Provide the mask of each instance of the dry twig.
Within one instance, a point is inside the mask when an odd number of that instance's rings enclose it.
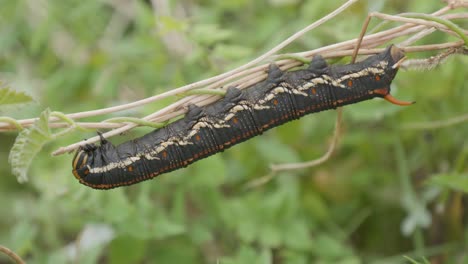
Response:
[[[107,114],[141,106],[161,99],[186,93],[191,90],[203,88],[216,90],[228,86],[235,86],[242,89],[265,79],[266,75],[265,71],[268,66],[267,61],[277,58],[274,54],[309,31],[337,16],[341,12],[358,0],[350,0],[326,16],[294,34],[290,37],[263,55],[240,67],[217,76],[186,85],[176,89],[131,103],[107,108],[65,115],[71,119],[76,120],[88,117]],[[458,48],[464,45],[463,41],[436,44],[420,46],[407,46],[435,31],[436,29],[457,36],[450,28],[437,22],[405,17],[409,14],[391,15],[376,13],[370,15],[386,20],[400,22],[405,24],[371,34],[363,37],[359,54],[373,54],[382,50],[374,48],[401,37],[407,37],[398,44],[408,53],[414,52],[452,48]],[[146,116],[142,120],[154,122],[164,122],[185,113],[184,107],[189,103],[193,103],[202,106],[215,102],[221,96],[209,95],[190,95],[150,115]],[[300,52],[293,55],[309,58],[319,53],[326,58],[341,57],[351,55],[358,42],[358,38],[330,45],[305,52]],[[113,129],[103,134],[107,138],[122,133],[138,125],[127,122],[120,123],[102,122],[76,122],[75,124],[84,128],[101,129]],[[465,1],[451,1],[448,5],[431,14],[431,16],[450,21],[456,19],[468,19],[468,13],[455,13],[447,14],[448,11],[468,6]],[[98,141],[100,137],[96,137],[64,147],[52,153],[56,155],[61,154],[75,150],[80,146]],[[283,71],[301,64],[296,60],[278,60],[276,62]],[[71,125],[55,117],[50,117],[50,128],[67,127]],[[0,122],[0,132],[18,129],[11,123]],[[18,124],[24,127],[30,126],[37,118],[18,120]],[[466,35],[467,31],[461,31]]]
[[[0,252],[2,252],[12,259],[15,263],[20,264],[25,264],[21,257],[14,252],[8,248],[1,245],[0,246]]]

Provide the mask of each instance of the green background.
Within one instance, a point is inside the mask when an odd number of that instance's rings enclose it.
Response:
[[[401,129],[405,124],[442,120],[468,113],[467,58],[456,57],[430,72],[400,71],[393,84],[393,95],[401,99],[418,101],[411,107],[398,107],[378,99],[344,108],[343,134],[336,153],[326,164],[310,169],[281,173],[265,186],[246,190],[246,184],[267,174],[269,164],[311,160],[324,154],[331,140],[336,112],[332,111],[315,114],[282,126],[222,153],[203,160],[191,166],[130,187],[106,191],[93,190],[78,183],[71,173],[71,154],[54,157],[48,155],[55,149],[94,135],[94,131],[73,133],[47,144],[34,161],[29,171],[29,182],[20,185],[10,171],[8,153],[15,139],[15,133],[0,133],[0,244],[9,247],[30,263],[353,263],[409,263],[408,257],[419,263],[467,263],[467,200],[464,194],[468,189],[468,123],[432,130]],[[295,32],[337,8],[343,1],[264,0],[260,1],[235,0],[225,1],[208,0],[168,1],[171,12],[156,19],[150,1],[0,0],[0,79],[34,96],[36,102],[21,106],[2,107],[0,114],[18,118],[35,117],[46,108],[67,113],[96,109],[133,101],[225,72],[258,56]],[[367,12],[378,11],[393,14],[403,12],[433,12],[442,7],[441,1],[361,1],[342,14],[288,46],[284,52],[308,50],[357,37]],[[176,100],[170,99],[105,117],[147,115]],[[152,130],[141,128],[111,139],[116,144]],[[417,43],[424,44],[454,41],[445,34],[437,33]],[[175,42],[163,42],[174,31],[182,39]],[[432,53],[409,55],[411,57],[429,57]],[[0,254],[0,264],[9,262]]]

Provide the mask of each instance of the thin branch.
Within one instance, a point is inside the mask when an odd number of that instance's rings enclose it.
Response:
[[[462,29],[457,25],[449,20],[440,18],[435,16],[425,14],[421,14],[413,13],[415,14],[410,14],[405,16],[412,18],[423,19],[436,22],[445,26],[457,34],[464,42],[467,47],[468,45],[468,38],[465,30]]]
[[[340,106],[337,110],[337,117],[335,121],[335,128],[334,133],[331,144],[330,144],[326,153],[319,158],[310,161],[297,163],[271,164],[270,167],[270,173],[262,177],[253,180],[246,184],[246,189],[256,188],[268,182],[279,172],[284,171],[295,170],[313,167],[323,163],[329,159],[335,151],[338,140],[340,136],[342,117],[342,109]]]
[[[165,122],[161,123],[157,123],[144,120],[138,118],[128,117],[117,117],[115,118],[107,119],[106,122],[114,123],[112,122],[119,123],[132,123],[136,125],[143,126],[145,126],[157,129],[163,127],[168,124]]]
[[[195,89],[205,84],[217,79],[224,74],[195,83],[191,84],[151,97],[131,103],[113,107],[90,111],[86,111],[67,115],[69,118],[76,119],[92,116],[101,115],[123,110],[159,100],[182,93],[187,90]],[[388,41],[388,38],[395,38],[404,35],[411,35],[415,32],[419,31],[423,28],[411,26],[405,30],[402,26],[393,29],[366,36],[363,40],[363,46],[369,46],[368,41],[375,44],[371,46],[376,46]],[[352,44],[354,46],[356,39],[347,41],[327,46],[307,52],[294,53],[292,55],[305,57],[308,58],[316,54],[328,54],[327,58],[334,57],[343,56],[341,51],[339,49],[349,48]],[[244,75],[248,78],[252,78],[252,74],[256,74],[265,70],[269,66],[266,64],[260,66],[232,74],[227,77],[208,86],[210,88],[223,86],[226,82]],[[0,122],[0,131],[12,130],[14,128],[9,124]],[[468,17],[468,14],[452,14],[449,16],[445,17],[446,19],[463,18]],[[35,118],[17,121],[24,126],[28,126],[34,122]],[[298,65],[296,61],[294,65],[286,64],[286,69]],[[252,83],[240,84],[240,88],[248,86]],[[50,122],[57,122],[56,118],[52,117]],[[266,74],[263,73],[259,78],[265,78]],[[388,36],[387,39],[379,39],[383,36]],[[235,82],[230,85],[236,86],[239,82]],[[432,14],[438,14],[442,12],[436,12]],[[397,35],[393,35],[398,32],[401,32]],[[258,79],[252,79],[254,80],[258,82]],[[361,52],[360,52],[360,54],[366,54]]]
[[[0,122],[2,122],[10,124],[17,130],[20,131],[24,129],[20,123],[16,120],[10,117],[2,116],[0,116]]]
[[[199,97],[191,96],[183,99],[175,104],[171,105],[160,110],[144,118],[144,120],[151,120],[155,122],[161,122],[182,114],[186,111],[182,110],[174,110],[176,109],[180,109],[189,102],[194,103],[201,106],[214,102],[220,98],[216,96],[204,96],[197,96]],[[56,155],[71,151],[79,147],[81,145],[99,141],[99,137],[94,137],[84,142],[79,142],[60,149],[54,152],[53,155]],[[135,127],[135,125],[127,125],[117,129],[108,132],[104,135],[107,138],[124,132],[131,128]],[[454,43],[449,44],[431,45],[433,49],[434,48],[441,48],[449,46],[454,46]],[[429,48],[422,48],[418,47],[413,50],[426,50]],[[257,81],[256,82],[265,77],[260,77],[251,82]],[[457,43],[455,45],[461,45],[463,44]],[[297,64],[297,61],[293,62]]]
[[[271,56],[312,29],[333,18],[358,0],[348,1],[336,10],[293,35],[263,55],[242,66],[228,72],[163,93],[131,103],[118,106],[66,115],[69,119],[74,120],[91,116],[101,115],[136,107],[172,96],[191,93],[197,93],[197,90],[190,92],[189,91],[202,88],[203,95],[190,95],[152,114],[140,119],[144,121],[161,123],[186,113],[185,105],[191,103],[203,106],[219,100],[220,96],[208,95],[203,91],[216,89],[220,87],[233,86],[242,89],[265,79],[266,75],[265,71],[268,66],[265,62],[266,58],[274,59],[279,57]],[[372,54],[381,50],[373,48],[399,37],[406,37],[412,41],[419,39],[433,32],[435,27],[439,30],[454,35],[458,35],[448,28],[437,23],[420,19],[414,19],[377,13],[382,19],[389,19],[406,24],[362,37],[362,47],[358,54]],[[289,54],[309,58],[319,53],[326,58],[350,55],[359,38],[304,52]],[[74,122],[77,126],[85,128],[110,128],[115,129],[103,134],[107,138],[119,134],[138,125],[133,123],[116,123],[102,122],[98,123],[86,122]],[[459,13],[445,14],[449,11],[461,7],[465,7],[466,3],[453,2],[430,15],[446,20],[468,17],[468,13]],[[443,49],[449,47],[462,47],[463,41],[422,46],[404,47],[405,52],[412,52]],[[93,138],[62,148],[52,154],[56,155],[71,151],[82,145],[98,141],[100,137]],[[283,71],[302,64],[296,60],[279,60],[275,62]],[[64,127],[71,126],[55,117],[50,118],[50,127]],[[16,129],[11,123],[0,122],[0,132]],[[21,126],[26,127],[33,123],[35,118],[17,121]],[[406,46],[403,39],[402,46]],[[265,63],[261,65],[257,65],[261,62]]]
[[[468,55],[468,49],[464,47],[458,47],[456,48],[450,48],[445,51],[438,54],[430,57],[426,59],[412,59],[404,61],[401,65],[401,68],[405,69],[420,70],[424,71],[431,70],[438,66],[442,64],[447,60],[454,55]]]
[[[215,102],[219,97],[208,96],[202,97],[194,97],[186,98],[155,113],[144,118],[144,120],[148,120],[154,122],[159,122],[168,120],[184,113],[186,111],[173,109],[180,109],[181,107],[189,102],[202,106]],[[405,52],[417,52],[443,49],[462,46],[463,42],[448,42],[450,43],[435,44],[409,47],[404,48]],[[247,87],[262,80],[266,77],[265,73],[258,75],[249,75],[230,84],[230,85],[242,88]],[[334,58],[352,55],[352,50],[344,50],[342,51],[331,51],[322,53],[324,58]],[[121,127],[124,125],[118,124],[112,124],[102,123],[102,127],[98,125],[99,123],[78,123],[81,126],[89,128],[112,128]],[[301,64],[294,60],[283,60],[275,62],[280,65],[282,70],[286,70]],[[374,54],[382,51],[382,49],[360,49],[358,54],[365,55]],[[294,56],[303,56],[308,58],[320,52],[312,51],[307,53],[303,52],[290,54]],[[260,69],[266,68],[267,64],[259,67],[250,69],[244,72],[251,73],[258,73]],[[63,124],[57,125],[54,124],[53,127],[63,127]],[[0,128],[0,132],[5,129]],[[122,132],[119,131],[117,134]]]
[[[13,260],[15,263],[20,264],[25,264],[21,257],[14,252],[8,248],[4,246],[0,245],[0,252],[2,252]]]
[[[294,170],[306,168],[315,166],[322,163],[328,159],[332,155],[338,141],[340,133],[341,127],[342,114],[342,110],[340,107],[337,113],[337,117],[335,121],[335,129],[333,138],[331,143],[325,155],[324,155],[318,159],[313,160],[306,162],[295,163],[283,164],[272,164],[270,167],[273,172],[277,172],[287,170]]]
[[[358,0],[349,0],[332,12],[291,36],[269,51],[248,63],[236,69],[214,77],[164,93],[159,95],[160,96],[171,93],[171,95],[187,91],[196,87],[220,80],[225,77],[238,73],[262,61],[280,50],[299,38],[307,32],[319,26],[329,20],[333,18],[340,13],[356,2]],[[97,135],[89,139],[85,142],[79,142],[57,150],[52,155],[56,155],[68,152],[73,150],[84,144],[96,142],[100,139]],[[107,138],[121,133],[134,127],[136,125],[130,124],[103,134],[103,136]],[[156,115],[164,112],[171,108],[167,107],[159,111],[142,119],[146,120],[150,119]],[[158,96],[154,96],[143,100],[149,100]]]
[[[341,107],[337,109],[338,113],[336,120],[334,134],[332,142],[329,146],[327,152],[319,158],[307,162],[278,164],[270,165],[270,173],[263,177],[251,181],[246,184],[246,189],[256,188],[267,183],[274,178],[275,175],[280,171],[303,169],[317,166],[329,160],[335,149],[339,138],[340,127],[342,120],[342,109]],[[370,14],[366,18],[352,54],[351,64],[355,62],[364,37],[371,19],[376,14]],[[441,23],[447,26],[451,29],[455,31],[460,35],[462,31],[457,25],[448,23],[446,20],[436,19],[431,16],[423,16],[419,17],[411,13],[409,14],[404,14],[407,16],[411,15],[417,18],[422,18]],[[451,51],[446,54],[442,53],[438,62],[455,52]],[[422,35],[418,36],[421,38],[426,35]],[[464,36],[460,36],[463,40],[464,40]],[[414,41],[419,38],[413,38]],[[466,51],[463,47],[461,50]],[[457,50],[452,48],[451,50]],[[466,41],[463,42],[466,44]]]
[[[147,118],[148,122],[163,122],[179,116],[185,112],[185,111],[179,107],[189,102],[195,103],[200,106],[206,105],[216,101],[217,97],[210,96],[206,98],[198,97],[188,100],[184,98],[185,102],[176,107],[180,109],[175,111],[166,111],[166,114],[162,114],[152,118]],[[458,42],[453,42],[406,47],[402,49],[407,53],[431,51],[437,50],[456,49],[463,46],[463,41],[456,41]],[[75,122],[76,126],[88,129],[113,129],[122,127],[126,125],[125,123],[115,123],[105,120],[100,122]],[[323,58],[335,58],[353,55],[353,50],[344,50],[342,51],[336,51],[328,52],[323,54]],[[301,65],[297,60],[292,61],[288,60],[281,60],[274,62],[281,66],[282,71]],[[369,55],[379,53],[384,49],[359,49],[359,55]],[[419,60],[407,60],[402,64],[402,68],[416,68]],[[68,122],[52,122],[48,125],[52,128],[62,128],[70,126]],[[257,79],[251,79],[248,78],[239,84],[247,87],[257,82]],[[0,132],[12,131],[20,129],[16,126],[2,127],[0,125]],[[10,118],[6,119],[2,119],[5,117],[0,117],[0,122],[12,122],[12,124],[21,125],[15,120]],[[311,57],[313,55],[308,55],[307,58]],[[299,56],[294,53],[293,56]],[[143,121],[147,119],[139,119]]]
[[[297,32],[287,39],[264,54],[253,60],[235,69],[219,75],[171,90],[157,95],[133,102],[121,105],[95,110],[81,112],[67,115],[70,119],[79,119],[92,116],[102,115],[125,110],[141,106],[150,103],[194,89],[205,86],[218,81],[222,80],[222,79],[245,70],[269,57],[288,45],[309,31],[317,27],[336,16],[358,0],[348,0],[347,2],[329,14],[298,32]],[[22,123],[34,123],[37,118],[30,119],[25,119],[20,121],[20,124],[25,125]],[[51,117],[50,121],[52,122],[57,121],[57,118]],[[0,123],[0,127],[4,125]],[[103,134],[107,136],[109,135]]]
[[[271,164],[270,167],[270,173],[263,177],[255,180],[247,184],[247,188],[253,188],[265,184],[271,180],[279,171],[284,170],[293,170],[312,167],[317,166],[327,161],[331,156],[335,150],[337,145],[341,128],[342,116],[343,109],[340,106],[337,110],[337,116],[335,122],[335,128],[333,137],[332,142],[329,146],[327,152],[319,158],[307,162],[295,163]],[[361,32],[359,36],[354,49],[352,55],[351,63],[355,63],[363,38],[367,29],[372,16],[367,16],[362,28]]]

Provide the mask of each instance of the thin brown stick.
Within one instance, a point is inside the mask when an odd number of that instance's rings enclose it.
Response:
[[[326,153],[322,157],[310,161],[297,163],[279,164],[274,164],[270,166],[271,170],[274,172],[289,170],[294,170],[307,168],[316,166],[326,161],[330,158],[334,151],[336,147],[339,137],[341,128],[342,112],[342,108],[338,108],[337,115],[335,122],[335,128],[333,137],[330,145]]]
[[[66,115],[70,118],[77,119],[92,116],[106,114],[138,106],[182,93],[188,90],[199,88],[204,85],[196,85],[203,83],[199,82],[184,86],[174,90],[141,100],[132,103],[119,106],[96,110],[80,112]],[[345,48],[356,41],[355,40],[351,40],[307,52],[295,53],[293,55],[308,57],[310,57],[318,53],[323,54],[329,54],[329,57],[334,57],[344,53],[336,49]],[[267,64],[240,72],[229,76],[220,81],[214,83],[207,87],[220,87],[223,83],[236,78],[245,74],[259,73],[260,72],[267,68]],[[370,35],[363,39],[364,41],[364,45],[369,45],[365,42],[374,41],[375,43],[374,47],[381,44],[388,39],[368,39],[369,36],[375,37],[379,37],[379,35],[385,35],[390,36],[393,38],[421,30],[421,28],[416,28],[411,31],[403,31],[398,35],[391,35],[396,32],[384,31],[375,36]],[[0,122],[0,131],[10,131],[15,129],[9,124]],[[36,119],[32,118],[30,119],[25,119],[17,121],[23,126],[26,127],[32,124]],[[467,17],[467,14],[451,14],[453,18],[458,18]],[[240,88],[250,85],[249,83],[240,84]],[[52,117],[50,121],[52,123],[56,121],[56,118]],[[216,77],[211,78],[205,81],[213,80]],[[286,69],[293,66],[286,65]],[[251,79],[252,75],[245,76]],[[235,86],[238,82],[230,84]],[[396,28],[398,32],[402,28]],[[263,75],[262,79],[267,75]],[[390,31],[396,31],[394,29]]]
[[[463,46],[463,41],[458,41],[456,42],[451,42],[438,44],[434,44],[406,47],[402,49],[407,53],[441,50],[451,48],[458,48]],[[109,129],[118,128],[127,124],[125,123],[111,123],[102,121],[104,122],[76,122],[76,124],[84,128],[93,129]],[[168,113],[148,120],[152,122],[162,122],[171,119],[184,113],[184,110],[176,110]],[[189,100],[185,100],[198,104],[197,105],[203,106],[216,101],[216,96],[211,96],[204,98],[200,96],[196,96]],[[325,59],[349,56],[354,52],[351,50],[344,50],[342,51],[334,51],[321,54]],[[296,61],[284,60],[274,62],[281,66],[281,69],[286,70],[301,64]],[[239,83],[239,87],[247,87],[259,81],[259,79],[265,78],[262,75],[253,79],[246,78],[236,82]],[[369,55],[379,53],[384,49],[359,49],[359,55]],[[52,128],[61,128],[68,127],[69,123],[59,122],[51,122],[49,126]],[[15,131],[15,127],[0,127],[0,132]],[[402,66],[404,67],[409,64],[405,62]],[[25,128],[31,124],[24,124]],[[309,54],[306,58],[312,57]],[[415,60],[409,60],[411,63]],[[294,52],[292,55],[296,55]],[[24,121],[26,120],[19,120]]]
[[[164,108],[142,119],[149,120],[155,122],[162,122],[167,120],[170,118],[183,114],[186,111],[182,110],[173,111],[175,109],[180,108],[185,105],[189,102],[202,106],[216,101],[220,97],[210,96],[190,96],[174,104]],[[82,145],[91,143],[99,141],[99,137],[94,137],[88,140],[76,143],[63,148],[61,148],[54,152],[53,155],[56,155],[71,151],[77,148]],[[106,138],[122,133],[126,131],[130,128],[137,126],[133,124],[128,124],[126,125],[111,131],[104,134]],[[444,46],[450,46],[448,45],[441,45]],[[440,44],[438,48],[441,48]],[[203,102],[201,104],[198,102]]]
[[[317,159],[312,160],[307,162],[295,163],[274,164],[270,165],[270,173],[262,177],[249,182],[246,184],[246,188],[255,188],[265,184],[272,180],[277,173],[281,171],[303,169],[312,167],[317,166],[327,161],[333,154],[337,144],[339,137],[341,128],[342,116],[342,109],[341,107],[337,109],[337,117],[335,121],[335,128],[333,137],[332,142],[329,146],[327,151],[324,155]],[[369,24],[372,17],[379,17],[379,14],[373,13],[367,16],[363,24],[362,29],[356,42],[355,48],[353,49],[351,63],[355,62]],[[462,45],[465,43],[461,40],[460,43]],[[458,122],[461,120],[457,119],[456,121]],[[414,41],[418,38],[414,38],[413,37]]]
[[[264,57],[260,57],[255,60],[229,72],[198,82],[175,89],[165,93],[127,104],[108,108],[77,113],[69,114],[68,117],[74,119],[78,119],[91,116],[106,114],[140,106],[152,102],[189,90],[198,88],[208,84],[217,82],[218,79],[222,80],[224,76],[230,76],[229,73],[242,72],[241,69],[246,68],[245,66],[250,66],[262,60],[257,60]],[[463,7],[467,4],[457,3],[451,8],[447,6],[436,12],[432,13],[432,15],[440,15],[451,9],[454,9],[459,7]],[[305,33],[307,31],[319,25],[325,21],[319,21],[304,29],[303,32],[298,32],[298,37]],[[32,118],[19,121],[21,125],[26,126],[33,123],[36,119]],[[8,124],[4,123],[0,123],[0,128],[8,127]],[[338,48],[338,46],[330,45],[327,49],[333,49]],[[340,8],[344,8],[346,4],[351,4],[354,2],[349,1]],[[456,15],[459,18],[464,18],[457,14],[452,14],[454,19]],[[318,49],[315,52],[315,54],[326,50]],[[57,118],[51,118],[50,122],[56,122]],[[388,35],[390,32],[385,31],[384,34]],[[344,42],[341,44],[349,44],[348,42]],[[443,17],[446,19],[452,19],[448,17]],[[294,35],[290,38],[294,40]],[[396,15],[395,20],[399,19]],[[337,14],[329,14],[333,16]],[[339,11],[338,9],[334,11]]]
[[[254,60],[240,67],[233,70],[217,76],[181,87],[158,95],[125,105],[66,115],[75,120],[80,118],[108,113],[131,107],[137,107],[150,102],[185,92],[189,90],[204,87],[208,89],[215,89],[220,87],[235,86],[242,89],[262,80],[266,77],[265,70],[268,64],[252,67],[278,51],[313,28],[334,17],[356,1],[348,1],[339,8],[328,15],[296,33],[276,47]],[[435,25],[430,23],[423,23],[428,21],[415,19],[410,22],[417,24],[407,24],[366,36],[362,40],[362,47],[365,48],[359,50],[359,54],[371,54],[366,52],[379,45],[381,45],[397,37],[406,36],[410,37]],[[204,106],[217,100],[219,100],[220,96],[204,95],[186,97],[142,119],[154,122],[163,122],[168,120],[185,112],[184,106],[190,103],[194,103],[200,106]],[[328,57],[337,56],[340,54],[349,54],[350,50],[354,47],[360,38],[331,45],[310,51],[296,54],[302,56],[311,57],[318,53]],[[81,122],[79,124],[86,128],[115,128],[103,135],[106,137],[116,135],[136,126],[135,124],[123,123],[114,124],[102,123],[93,123]],[[446,6],[430,15],[441,16],[445,19],[466,18],[468,14],[464,13],[456,13],[445,15],[447,11],[462,7],[466,4],[454,3],[449,6]],[[99,137],[94,137],[84,142],[79,142],[58,150],[53,154],[59,154],[74,150],[81,145],[98,141]],[[275,62],[283,69],[286,70],[292,67],[299,65],[297,61],[282,61]],[[51,127],[58,127],[67,126],[62,122],[57,122],[56,117],[51,117],[50,123]],[[9,124],[0,122],[0,132],[15,129]],[[26,127],[33,123],[35,119],[26,119],[17,121],[24,127]],[[397,16],[393,16],[393,19],[400,22],[409,21]],[[439,25],[438,29],[449,33],[453,33],[451,31]],[[404,50],[410,53],[411,46]],[[434,49],[441,48],[445,43],[438,47],[433,46]]]
[[[450,48],[434,56],[432,56],[426,59],[414,59],[408,60],[402,63],[401,66],[404,69],[420,70],[423,71],[431,70],[438,66],[442,64],[451,57],[455,55],[468,55],[468,49],[464,47],[459,47],[455,48]]]
[[[0,252],[2,252],[13,260],[15,263],[20,264],[25,264],[21,257],[14,252],[8,248],[4,246],[0,245]]]
[[[273,179],[279,172],[284,171],[295,170],[313,167],[321,164],[327,161],[333,154],[336,148],[340,135],[342,119],[342,109],[340,106],[337,110],[337,117],[335,120],[335,127],[333,136],[332,141],[328,147],[327,152],[319,158],[305,162],[294,163],[274,164],[270,164],[270,173],[264,176],[254,180],[250,181],[245,185],[245,189],[250,189],[259,187],[267,183]]]
[[[249,185],[250,186],[258,186],[266,183],[272,179],[275,174],[280,171],[302,169],[317,166],[327,161],[333,153],[339,137],[340,124],[341,124],[342,109],[338,108],[338,114],[335,125],[335,131],[333,139],[325,155],[317,159],[308,162],[298,163],[292,163],[277,165],[270,165],[271,173],[268,175]],[[405,127],[407,128],[430,129],[440,128],[444,126],[448,126],[460,123],[468,120],[468,115],[467,115],[440,122],[434,122],[414,124]],[[357,41],[357,44],[354,50],[351,63],[354,63],[366,31],[372,17],[378,17],[384,19],[388,19],[385,14],[373,13],[368,15],[364,23]],[[454,52],[449,52],[446,54],[442,52],[441,58],[445,58]],[[440,60],[436,61],[440,63]]]
[[[404,36],[413,36],[417,33],[427,28],[427,27],[423,25],[407,24],[390,29],[365,36],[363,37],[361,47],[365,47],[369,48],[378,46],[383,44],[393,39]],[[355,45],[357,39],[353,39],[351,40],[345,41],[320,48],[310,51],[295,53],[292,55],[308,57],[317,53],[321,54],[326,53],[331,50],[350,49]],[[444,19],[466,18],[467,14],[463,13],[464,14],[455,14],[447,15]],[[439,12],[435,12],[432,14],[444,14]]]
[[[192,85],[201,83],[206,84],[210,83],[207,80],[214,82],[239,72],[248,68],[262,61],[268,57],[274,54],[291,43],[295,40],[303,35],[307,32],[319,26],[329,20],[333,18],[340,13],[356,2],[358,0],[349,0],[332,12],[301,30],[297,32],[273,48],[269,51],[250,62],[234,70],[228,72],[209,79],[192,84]],[[95,136],[84,142],[79,142],[59,149],[51,154],[57,155],[71,151],[85,144],[96,142],[100,140],[99,136]],[[107,138],[122,133],[136,126],[137,125],[129,124],[105,133],[102,135]],[[144,118],[144,120],[148,120],[157,115],[164,113],[170,109],[174,108],[174,104]],[[181,88],[168,92],[164,93],[158,96],[170,93],[170,92],[174,93],[178,91],[178,93],[184,92],[194,88],[188,85]],[[179,104],[175,106],[182,106]]]
[[[316,159],[305,162],[297,163],[271,164],[270,167],[270,173],[265,176],[255,180],[247,184],[247,188],[252,188],[260,186],[268,182],[273,179],[276,174],[281,171],[302,169],[317,166],[327,161],[331,157],[335,150],[339,139],[341,129],[342,117],[343,110],[341,106],[337,110],[337,116],[335,120],[335,126],[334,133],[331,144],[329,146],[326,153],[320,157]],[[359,36],[356,42],[355,48],[353,49],[351,63],[355,63],[358,53],[372,16],[368,15],[366,18]]]
[[[288,45],[309,31],[319,26],[329,20],[333,18],[359,0],[349,0],[338,8],[324,17],[318,20],[301,30],[297,32],[267,52],[253,60],[235,69],[219,75],[171,90],[157,95],[133,102],[121,105],[95,110],[81,112],[67,115],[70,119],[79,119],[92,116],[102,115],[125,110],[137,107],[160,100],[165,98],[183,93],[190,90],[202,87],[221,80],[229,76],[245,70],[269,57]],[[22,126],[23,122],[34,123],[38,118],[32,118],[19,121]],[[50,121],[53,122],[59,120],[51,116]],[[0,124],[2,126],[6,124]],[[105,133],[104,136],[108,136]]]
[[[353,52],[352,59],[352,63],[354,63],[357,57],[359,49],[360,49],[361,45],[369,24],[372,17],[371,15],[368,15],[366,18],[362,28],[356,44],[355,48]]]

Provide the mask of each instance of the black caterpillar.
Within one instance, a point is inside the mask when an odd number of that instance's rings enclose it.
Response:
[[[274,63],[270,65],[266,80],[243,90],[229,88],[224,98],[212,104],[202,108],[192,104],[188,106],[188,111],[185,117],[166,126],[149,133],[142,137],[115,146],[102,137],[100,146],[89,144],[77,151],[72,164],[74,176],[83,184],[98,189],[107,189],[134,184],[186,166],[196,161],[214,154],[262,133],[267,130],[308,114],[359,102],[377,97],[382,97],[393,103],[403,105],[408,103],[398,101],[390,95],[390,85],[398,70],[398,63],[405,56],[402,50],[394,46],[390,46],[383,52],[369,57],[363,61],[353,64],[328,66],[325,60],[320,56],[314,56],[308,68],[283,73]]]

